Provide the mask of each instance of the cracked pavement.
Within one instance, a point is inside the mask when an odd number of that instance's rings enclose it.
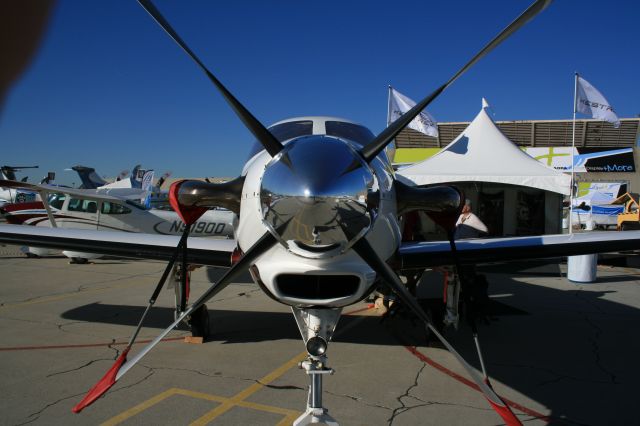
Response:
[[[25,259],[0,255],[0,272],[4,275],[0,293],[0,384],[2,425],[100,424],[174,388],[226,399],[255,387],[259,389],[245,399],[253,408],[235,406],[211,424],[277,424],[283,416],[254,408],[263,406],[302,412],[306,406],[308,375],[291,365],[273,380],[263,379],[305,349],[288,307],[273,302],[256,286],[245,281],[230,286],[208,303],[215,337],[203,345],[186,344],[178,340],[163,341],[96,403],[77,416],[69,411],[106,372],[124,348],[164,266],[156,262],[108,261],[84,265],[69,265],[67,258]],[[628,268],[602,268],[598,284],[575,285],[562,278],[562,268],[551,266],[544,273],[525,268],[512,275],[490,270],[486,271],[494,300],[519,311],[497,315],[497,321],[479,327],[487,367],[497,393],[531,411],[514,410],[522,422],[534,425],[546,423],[534,413],[549,417],[552,424],[586,425],[635,423],[635,385],[640,376],[633,367],[640,353],[635,331],[640,324],[640,274]],[[423,354],[456,374],[466,375],[449,354],[438,345],[424,346],[422,327],[405,319],[388,320],[381,324],[374,310],[341,319],[328,352],[328,365],[337,371],[324,379],[324,404],[341,424],[371,425],[458,424],[496,425],[502,422],[480,393],[412,355],[400,342],[409,341]],[[122,424],[185,424],[196,420],[221,403],[178,393],[141,410]],[[163,290],[138,340],[154,338],[172,317],[173,291]],[[448,329],[444,334],[471,364],[477,366],[473,343],[465,325],[457,332]],[[192,278],[194,297],[207,287],[206,271],[197,269]],[[188,334],[184,328],[168,334],[175,339]],[[144,346],[135,344],[130,357]],[[425,281],[424,289],[435,284]]]

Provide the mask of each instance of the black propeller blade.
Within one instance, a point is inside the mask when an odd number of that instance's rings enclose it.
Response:
[[[438,331],[432,322],[429,316],[422,308],[417,301],[408,291],[397,275],[385,261],[381,259],[365,238],[360,238],[353,246],[354,251],[375,271],[382,280],[408,308],[412,310],[428,327],[465,369],[469,375],[480,389],[490,403],[498,413],[505,421],[507,425],[517,425],[521,424],[517,418],[497,394],[482,379],[478,374],[444,338]]]
[[[267,232],[223,275],[217,283],[213,283],[209,289],[194,303],[187,309],[167,328],[158,336],[133,357],[127,361],[127,356],[129,347],[124,351],[105,375],[87,394],[80,403],[79,402],[72,410],[77,413],[92,403],[111,388],[123,375],[137,363],[171,331],[181,322],[203,305],[210,299],[230,284],[232,280],[245,271],[259,257],[276,244],[277,240],[271,233]]]
[[[491,41],[445,83],[428,96],[419,102],[412,108],[392,123],[384,130],[371,142],[366,146],[361,149],[361,154],[367,162],[371,162],[412,120],[451,84],[478,61],[497,46],[529,21],[549,5],[552,0],[537,0],[526,10]]]
[[[150,0],[137,0],[142,6],[156,21],[167,33],[191,58],[205,73],[218,89],[244,124],[253,134],[271,156],[275,156],[284,146],[245,108],[226,88],[205,66],[180,37],[152,3]]]

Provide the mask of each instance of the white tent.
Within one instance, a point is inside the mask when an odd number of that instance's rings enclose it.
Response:
[[[488,105],[484,98],[481,111],[461,134],[446,147],[435,155],[421,162],[399,169],[398,174],[412,181],[417,185],[468,181],[491,182],[525,186],[568,195],[570,191],[571,177],[544,165],[528,155],[506,137],[499,129],[487,113]]]

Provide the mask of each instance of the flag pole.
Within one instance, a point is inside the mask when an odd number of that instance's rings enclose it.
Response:
[[[392,89],[391,85],[388,85],[388,96],[387,115],[387,127],[388,127],[391,121],[391,93]]]
[[[391,117],[391,103],[392,89],[391,85],[388,85],[388,93],[387,116],[387,120],[386,127],[388,127],[391,123],[392,122]],[[390,151],[393,150],[393,156],[394,158],[389,158],[389,160],[392,164],[395,160],[395,151],[396,148],[395,143],[395,139],[387,146],[386,151],[388,158],[390,155]],[[392,147],[391,149],[389,148]]]
[[[574,79],[574,94],[573,109],[572,132],[572,140],[571,163],[571,177],[570,200],[569,230],[569,234],[572,234],[573,228],[572,217],[573,219],[573,204],[575,181],[575,143],[576,123],[577,101],[578,72],[575,72]]]

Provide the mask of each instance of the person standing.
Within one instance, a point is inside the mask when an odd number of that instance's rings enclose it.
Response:
[[[478,315],[484,316],[486,308],[486,302],[488,299],[488,284],[484,276],[478,275],[474,264],[459,265],[458,278],[453,280],[453,285],[448,289],[453,297],[447,298],[447,302],[445,318],[445,323],[457,324],[458,320],[458,311],[459,295],[462,294],[464,302],[464,309],[467,320],[472,327],[475,328],[475,320]],[[484,223],[472,212],[472,205],[470,200],[466,199],[460,215],[457,221],[454,236],[455,240],[463,239],[478,238],[488,234],[488,229]]]
[[[483,236],[488,233],[488,229],[484,223],[472,212],[472,207],[470,199],[466,199],[461,213],[457,221],[454,236],[454,240],[470,238],[477,238]]]

